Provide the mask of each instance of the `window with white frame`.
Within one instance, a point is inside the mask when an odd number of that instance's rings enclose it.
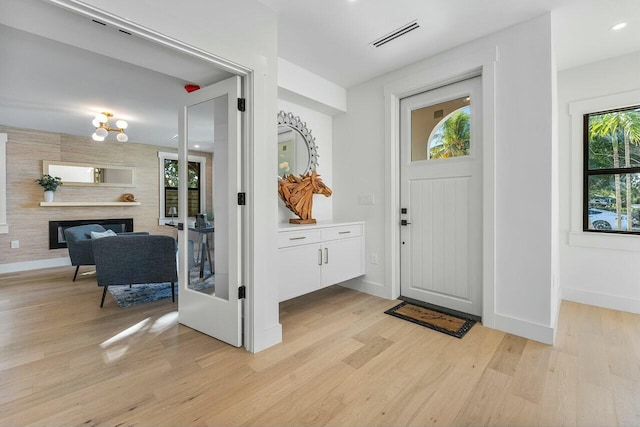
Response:
[[[160,203],[160,224],[176,216],[171,208],[175,208],[175,213],[179,212],[178,195],[179,176],[178,155],[174,153],[158,152],[159,161]],[[187,190],[188,194],[187,213],[187,217],[194,217],[205,210],[206,202],[205,180],[206,161],[205,157],[188,155],[188,183]]]
[[[583,230],[606,233],[640,234],[640,105],[584,114],[583,121],[584,158],[583,163]]]

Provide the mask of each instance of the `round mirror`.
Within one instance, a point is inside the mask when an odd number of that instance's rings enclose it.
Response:
[[[317,164],[317,147],[315,144],[315,138],[311,135],[311,131],[306,127],[306,123],[302,122],[299,117],[294,117],[292,113],[286,113],[282,110],[278,115],[278,176],[281,178],[289,174],[302,175],[315,170]]]

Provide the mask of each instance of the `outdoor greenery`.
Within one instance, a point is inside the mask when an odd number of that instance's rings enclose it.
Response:
[[[468,155],[470,146],[470,111],[469,107],[465,107],[450,115],[440,126],[436,131],[432,139],[429,143],[429,157],[432,159],[438,159],[462,156]]]
[[[591,205],[597,205],[616,212],[617,220],[617,230],[623,230],[622,216],[624,213],[629,220],[626,225],[626,231],[631,231],[634,226],[638,227],[638,210],[632,206],[640,204],[640,107],[633,107],[625,110],[590,114],[586,115],[588,130],[587,135],[588,163],[585,168],[588,175],[586,191]],[[611,203],[602,203],[603,199]],[[621,173],[615,173],[617,169]]]
[[[165,166],[164,170],[165,178],[165,187],[178,188],[179,177],[178,160],[173,160],[165,159]],[[188,188],[199,188],[200,168],[200,163],[196,162],[188,162]]]
[[[179,172],[178,160],[165,159],[164,169],[165,185],[165,216],[170,217],[169,211],[170,207],[178,207],[178,194]],[[192,217],[201,212],[200,205],[200,163],[196,162],[188,162],[188,216]]]
[[[58,186],[62,185],[62,179],[59,177],[54,177],[48,174],[45,174],[40,178],[34,181],[43,187],[45,191],[56,191]]]

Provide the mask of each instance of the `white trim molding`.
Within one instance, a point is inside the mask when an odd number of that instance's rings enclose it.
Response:
[[[8,138],[6,133],[0,133],[0,234],[8,234],[9,230],[7,222],[7,190],[6,186],[7,182],[6,169],[6,162],[7,158],[6,153],[6,143]]]
[[[640,251],[640,237],[630,235],[606,235],[602,233],[583,232],[583,118],[584,114],[621,108],[637,105],[640,98],[640,90],[634,90],[625,92],[577,101],[569,103],[569,111],[571,122],[571,213],[570,221],[571,229],[568,238],[568,244],[572,246],[578,246],[607,249],[629,250]]]
[[[495,316],[495,328],[499,330],[546,344],[553,345],[556,331],[556,328],[548,325],[544,325],[521,319],[496,313]]]
[[[358,277],[339,284],[341,286],[361,292],[376,296],[382,298],[388,299],[388,293],[385,289],[384,284],[373,282],[368,281],[361,277]]]
[[[640,314],[640,299],[634,298],[624,297],[597,292],[579,289],[563,287],[562,290],[562,299],[568,301],[611,309],[614,310],[623,311],[631,313]]]
[[[17,272],[35,270],[47,268],[70,266],[71,264],[70,258],[68,257],[52,258],[50,259],[36,260],[4,264],[0,264],[0,274],[12,273]]]
[[[496,93],[495,88],[497,52],[497,47],[488,49],[480,50],[462,59],[458,58],[442,61],[427,72],[419,72],[384,86],[385,104],[386,153],[385,182],[385,208],[386,216],[385,247],[389,249],[389,255],[386,259],[386,283],[391,285],[386,287],[383,297],[393,299],[400,295],[400,241],[399,234],[400,212],[399,169],[400,99],[469,78],[482,76],[483,110],[482,132],[483,138],[483,293],[482,323],[489,328],[497,327],[495,323],[495,264],[496,260],[495,233],[495,197]]]

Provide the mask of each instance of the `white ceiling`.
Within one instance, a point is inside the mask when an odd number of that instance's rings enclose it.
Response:
[[[640,50],[640,0],[430,0],[259,0],[277,11],[279,19],[279,31],[278,40],[279,56],[344,87],[350,87],[377,76],[502,29],[552,11],[558,68],[563,69],[626,53]],[[421,27],[379,48],[371,47],[370,42],[415,19]],[[622,31],[615,34],[608,29],[619,21],[627,21],[629,25]]]
[[[78,135],[90,135],[93,131],[90,122],[94,113],[107,110],[131,122],[127,131],[130,141],[176,147],[177,120],[176,112],[184,93],[183,84],[192,83],[204,86],[223,79],[231,75],[200,60],[123,33],[39,0],[0,0],[0,125],[39,129]],[[279,56],[344,87],[350,87],[382,74],[517,23],[551,11],[558,67],[563,69],[640,50],[640,0],[355,0],[259,0],[274,9],[279,17]],[[415,19],[419,20],[420,28],[379,48],[373,48],[368,43]],[[627,21],[628,27],[619,32],[609,31],[612,24]]]
[[[220,70],[201,60],[121,32],[114,28],[98,24],[89,19],[43,2],[21,0],[20,6],[14,1],[14,17],[20,12],[44,13],[52,27],[40,26],[31,28],[19,19],[11,20],[11,26],[3,25],[0,16],[0,125],[90,136],[94,130],[91,121],[96,113],[107,111],[113,113],[112,128],[117,119],[127,119],[129,141],[177,148],[178,107],[186,96],[185,84],[208,85],[231,76],[228,72]],[[190,141],[201,151],[213,151],[213,127],[210,123],[206,128],[191,129]],[[226,126],[214,135],[219,138],[226,134]],[[14,25],[39,33],[39,35],[13,28]],[[115,133],[107,136],[107,141],[115,141]],[[3,12],[7,3],[3,0]]]

